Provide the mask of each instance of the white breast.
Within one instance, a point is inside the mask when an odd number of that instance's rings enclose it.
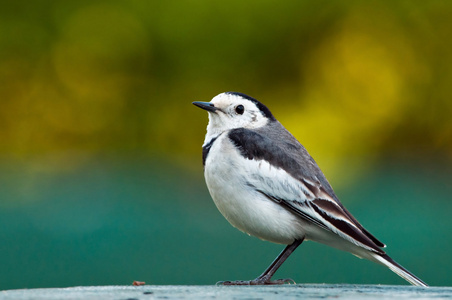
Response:
[[[280,205],[274,202],[252,188],[247,183],[251,172],[255,172],[261,167],[266,168],[265,172],[270,172],[268,163],[263,164],[263,161],[251,161],[241,156],[239,152],[230,141],[226,133],[222,133],[214,143],[211,148],[205,164],[205,177],[208,189],[218,209],[223,215],[232,225],[240,230],[249,234],[275,243],[288,244],[292,243],[295,239],[299,239],[305,237],[305,232],[306,222],[297,217]]]

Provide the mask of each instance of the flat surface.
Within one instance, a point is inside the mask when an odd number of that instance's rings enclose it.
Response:
[[[452,287],[436,287],[424,288],[408,286],[355,285],[302,284],[302,285],[267,286],[245,286],[235,287],[213,286],[154,286],[150,285],[140,286],[105,286],[35,289],[9,290],[0,292],[0,299],[60,299],[64,300],[73,299],[110,299],[114,300],[161,299],[265,299],[293,299],[297,298],[308,299],[330,298],[343,299],[452,299]]]

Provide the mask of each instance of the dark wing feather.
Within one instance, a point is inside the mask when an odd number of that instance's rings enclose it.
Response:
[[[337,198],[336,194],[330,195],[323,189],[319,181],[316,185],[304,179],[303,181],[306,187],[314,194],[317,199],[313,201],[319,206],[324,208],[325,210],[329,210],[334,209],[337,213],[339,209],[341,214],[342,213],[346,215],[369,239],[379,247],[386,247],[386,245],[380,241],[363,227],[353,216],[342,204]],[[324,199],[321,198],[329,198],[332,200],[334,199],[336,205],[340,206],[340,209],[334,205],[329,201],[319,201]]]

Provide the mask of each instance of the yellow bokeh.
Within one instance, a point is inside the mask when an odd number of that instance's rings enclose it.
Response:
[[[71,1],[30,7],[35,12],[32,18],[24,11],[1,20],[0,76],[2,81],[0,92],[0,148],[1,154],[14,157],[37,157],[51,153],[84,153],[89,156],[107,152],[133,153],[137,151],[145,153],[151,158],[156,156],[179,161],[186,165],[197,164],[208,117],[191,107],[191,101],[208,101],[218,93],[232,90],[246,93],[263,101],[331,174],[339,174],[343,165],[364,166],[394,151],[452,154],[450,115],[452,108],[449,89],[452,60],[447,39],[451,21],[443,13],[446,9],[436,2],[427,4],[394,3],[387,1],[377,3],[351,2],[322,5],[312,2],[290,1],[276,8],[271,1],[246,4],[236,1],[226,4],[188,1],[159,3],[141,1],[76,3]]]

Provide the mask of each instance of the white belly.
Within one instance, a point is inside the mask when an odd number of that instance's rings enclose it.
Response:
[[[262,239],[276,243],[287,244],[291,243],[296,239],[305,238],[305,232],[304,227],[306,223],[283,207],[246,185],[246,170],[241,162],[242,158],[238,152],[227,139],[227,135],[221,135],[213,145],[206,160],[205,169],[205,177],[208,189],[217,207],[224,217],[235,227],[244,232]]]

